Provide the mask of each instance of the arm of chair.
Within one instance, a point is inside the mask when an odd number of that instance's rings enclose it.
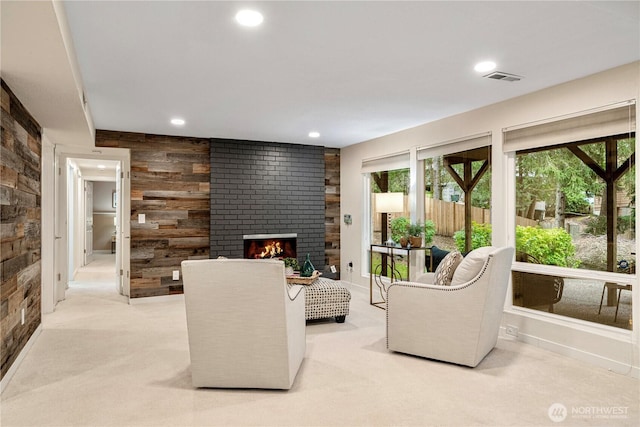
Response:
[[[421,275],[417,276],[414,282],[425,284],[432,284],[435,276],[435,273],[431,272],[428,272]]]
[[[477,311],[482,309],[482,304],[473,303],[477,296],[472,287],[458,286],[440,286],[411,282],[396,282],[389,288],[387,296],[387,347],[391,350],[437,358],[445,357],[447,353],[456,353],[465,352],[460,343],[474,341],[478,334],[479,324],[474,320],[479,317]]]

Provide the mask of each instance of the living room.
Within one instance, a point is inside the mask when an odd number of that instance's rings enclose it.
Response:
[[[393,393],[407,397],[402,388],[411,387],[433,397],[434,391],[410,378],[409,371],[428,382],[429,375],[442,378],[438,385],[445,388],[447,376],[456,378],[455,384],[474,383],[479,394],[485,385],[497,393],[498,383],[480,381],[498,371],[500,378],[513,382],[501,383],[510,392],[498,395],[514,404],[507,396],[522,387],[522,379],[529,367],[542,373],[547,362],[557,371],[540,374],[548,381],[554,380],[558,372],[567,369],[573,373],[558,395],[546,395],[525,411],[530,415],[519,419],[513,414],[496,419],[496,424],[540,424],[550,421],[545,412],[551,404],[569,394],[572,387],[587,387],[578,377],[593,375],[602,381],[620,385],[625,401],[619,405],[612,399],[597,401],[594,394],[565,403],[576,408],[626,406],[627,399],[636,399],[638,370],[640,365],[638,346],[638,327],[629,322],[630,329],[613,328],[516,306],[507,297],[503,315],[500,344],[478,376],[457,371],[447,365],[443,368],[416,358],[388,359],[384,347],[384,312],[368,305],[369,279],[368,253],[373,233],[367,228],[373,214],[367,201],[368,187],[366,175],[372,170],[408,169],[412,183],[408,195],[412,220],[424,219],[424,198],[418,197],[418,189],[424,174],[423,155],[444,154],[475,147],[466,143],[479,135],[489,136],[491,151],[491,221],[493,225],[492,246],[514,246],[515,176],[513,172],[515,149],[509,146],[507,135],[510,131],[627,106],[635,118],[636,103],[640,90],[637,77],[639,65],[636,52],[635,60],[591,72],[523,94],[511,96],[441,117],[428,123],[397,128],[402,130],[378,134],[338,148],[302,138],[295,144],[288,140],[269,137],[231,137],[223,133],[201,137],[150,132],[133,128],[108,130],[97,128],[92,148],[125,148],[131,150],[131,300],[140,300],[169,295],[180,298],[182,282],[171,280],[171,273],[183,259],[223,256],[241,257],[242,235],[267,232],[288,233],[289,229],[276,229],[280,224],[291,225],[293,220],[280,212],[274,214],[276,223],[251,227],[252,217],[230,219],[230,210],[204,206],[223,192],[214,192],[214,173],[224,169],[211,170],[215,160],[211,147],[226,150],[243,142],[250,145],[266,141],[274,147],[291,146],[316,159],[315,166],[322,162],[323,175],[309,178],[318,182],[312,189],[295,187],[291,192],[313,191],[314,206],[308,210],[308,221],[293,224],[299,234],[310,233],[301,240],[298,255],[311,253],[318,269],[336,265],[341,281],[348,282],[353,295],[352,312],[342,330],[336,323],[319,322],[308,327],[309,347],[314,351],[300,377],[297,391],[306,384],[305,373],[314,382],[313,390],[303,398],[307,401],[327,391],[348,395],[347,389],[356,384],[364,397],[349,394],[346,402],[366,408],[351,417],[341,412],[342,419],[320,416],[307,402],[304,406],[312,416],[306,419],[297,411],[295,420],[277,417],[266,420],[257,416],[243,419],[239,424],[390,424],[490,424],[491,414],[481,409],[482,403],[477,403],[478,418],[447,418],[441,413],[429,418],[392,418],[379,408]],[[32,289],[3,307],[3,353],[10,348],[11,364],[20,365],[28,349],[48,345],[60,352],[59,344],[44,340],[43,327],[49,327],[48,320],[63,321],[40,312],[40,293]],[[24,94],[24,86],[33,83],[6,72],[3,64],[3,84],[15,95],[15,101],[3,90],[3,121],[11,102],[23,104],[27,114],[32,116],[37,126],[45,129],[41,149],[35,149],[42,157],[41,181],[44,194],[53,184],[53,145],[78,133],[56,129],[49,116],[33,105],[31,95]],[[171,300],[158,299],[156,308],[166,309],[166,319],[147,305],[125,305],[113,309],[128,323],[140,322],[140,327],[150,327],[153,318],[166,328],[155,330],[154,335],[162,335],[179,348],[184,345],[184,332],[179,305]],[[168,359],[178,368],[157,378],[142,372],[136,381],[153,382],[160,387],[178,386],[170,395],[176,399],[185,398],[180,407],[192,398],[196,406],[211,404],[209,400],[187,391],[184,369],[185,352]],[[636,284],[635,275],[623,275],[613,272],[594,272],[525,266],[514,263],[514,270],[560,273],[566,277],[581,278],[586,274],[601,280]],[[279,408],[300,403],[293,397],[279,402],[279,395],[252,392],[224,395],[223,400],[230,405],[266,399],[269,403],[255,408],[258,413],[269,412],[269,405]],[[367,389],[381,386],[380,382],[363,380],[366,368],[387,381],[394,377],[402,379],[380,395],[367,400]],[[37,253],[42,252],[43,290],[53,279],[45,275],[52,244],[45,238],[45,225]],[[35,271],[40,268],[38,255],[27,262],[21,258],[12,265],[24,264],[23,283],[35,284]],[[190,420],[164,413],[166,424],[207,424],[218,422],[196,415]],[[159,183],[176,173],[184,173],[185,186],[179,189],[162,188]],[[109,422],[99,416],[82,420],[58,418],[58,423],[104,424]],[[174,239],[169,247],[150,232],[151,224],[156,224],[168,239]],[[77,299],[66,316],[88,319]],[[345,367],[343,381],[339,374],[341,360],[363,365],[363,370]],[[220,220],[236,224],[246,221],[244,230],[236,226],[215,228],[216,214]],[[629,292],[631,299],[632,318],[638,318],[638,293]],[[227,158],[225,172],[240,177],[244,173]],[[19,412],[28,410],[29,404],[24,401],[16,403],[13,421],[19,423]],[[638,408],[631,403],[625,423],[632,424],[637,420]],[[147,341],[148,346],[159,353],[175,351],[163,347],[161,343]],[[233,423],[232,410],[226,408],[218,423]],[[174,200],[170,214],[153,207]],[[43,202],[41,215],[43,224],[52,213]],[[159,192],[182,191],[190,193],[192,199]],[[396,365],[397,371],[377,370],[376,366],[387,364]],[[126,424],[125,414],[119,413],[113,420],[113,424]],[[119,343],[113,330],[100,339]],[[146,214],[149,224],[138,224],[138,214]],[[410,400],[411,413],[417,414],[418,400]],[[96,330],[108,327],[103,320],[91,325]],[[25,324],[21,324],[20,309],[27,306]],[[89,413],[99,402],[91,400],[84,412]],[[148,168],[154,157],[164,159],[155,165],[158,169]],[[342,387],[323,383],[322,376],[329,382],[344,382]],[[517,336],[506,336],[506,328],[515,328]],[[15,388],[10,395],[17,402],[21,393]],[[394,399],[392,407],[401,412],[402,403]],[[3,135],[3,158],[8,151],[8,143]],[[296,211],[296,221],[306,217],[305,211]],[[332,356],[323,352],[332,348],[342,348]],[[528,377],[527,381],[543,388],[542,382]],[[11,366],[3,367],[3,391],[6,387],[4,378]],[[253,210],[250,203],[232,209]],[[79,384],[70,384],[76,400]],[[60,378],[53,366],[47,366],[51,375]],[[498,411],[509,412],[509,405],[497,406]],[[137,392],[150,393],[139,382]],[[89,110],[80,108],[80,115],[86,119]],[[127,393],[113,386],[109,393]],[[490,91],[501,92],[503,86],[492,86]],[[56,17],[56,37],[62,38]],[[527,361],[524,367],[516,363],[521,357]],[[143,419],[132,419],[131,424],[145,423]],[[630,132],[635,132],[635,121],[630,121]],[[178,231],[166,231],[174,222]],[[115,375],[110,369],[97,375]],[[147,351],[130,342],[131,346],[141,352]],[[154,269],[161,272],[154,277],[148,273]],[[24,362],[30,366],[45,359]],[[3,3],[3,28],[7,9]],[[159,398],[159,394],[149,394],[149,400]],[[136,360],[135,367],[142,369],[142,361]],[[236,196],[248,189],[236,188]],[[40,99],[43,104],[51,104],[51,99]],[[518,83],[489,81],[501,85]],[[605,314],[612,315],[611,307],[606,307]],[[368,412],[381,418],[366,418]],[[48,12],[61,6],[55,2]],[[616,390],[604,387],[612,396]],[[162,361],[153,368],[161,371]],[[7,288],[3,285],[3,305]],[[9,265],[6,260],[3,255],[3,268]],[[361,335],[355,333],[359,329],[368,333]],[[136,371],[130,371],[131,378],[136,378]],[[543,418],[533,413],[544,411]],[[637,32],[637,23],[629,25]],[[235,158],[242,159],[245,155],[238,153]],[[117,398],[111,402],[127,403]],[[242,167],[256,168],[252,163]],[[3,254],[6,241],[3,232]],[[518,371],[512,377],[509,369]],[[102,417],[106,411],[96,410]],[[339,170],[330,169],[338,163]],[[321,400],[328,405],[332,399]],[[60,305],[57,315],[63,315]],[[80,365],[83,359],[73,359]],[[130,394],[126,400],[136,399]],[[25,204],[32,200],[24,197]],[[285,198],[283,204],[292,203]],[[81,346],[82,340],[73,343]]]

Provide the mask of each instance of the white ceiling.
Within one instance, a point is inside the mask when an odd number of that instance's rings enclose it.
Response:
[[[71,158],[70,160],[74,162],[80,169],[84,178],[87,179],[97,181],[116,181],[116,169],[120,162],[111,160],[84,158]]]
[[[640,59],[640,1],[609,2],[498,2],[302,1],[298,2],[150,1],[64,1],[64,6],[83,84],[96,128],[162,134],[287,142],[342,147],[504,100]],[[499,71],[524,76],[523,80],[511,83],[486,79],[472,69],[475,62],[489,58],[497,62]],[[236,11],[249,4],[266,16],[262,27],[250,29],[238,27],[233,20]],[[178,115],[188,122],[181,128],[172,127],[168,120]],[[319,139],[310,139],[307,135],[312,129],[322,133]],[[3,73],[5,43],[3,27]]]
[[[54,143],[75,146],[93,146],[93,126],[88,106],[82,103],[82,83],[64,17],[64,10],[59,1],[9,1],[1,0],[0,5],[1,30],[0,69],[2,78],[16,95],[20,101],[43,128],[48,139]]]

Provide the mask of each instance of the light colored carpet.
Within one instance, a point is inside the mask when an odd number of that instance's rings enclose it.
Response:
[[[45,316],[42,333],[2,395],[0,422],[1,426],[208,426],[264,425],[269,426],[434,426],[564,425],[636,426],[639,420],[639,384],[636,380],[528,345],[502,338],[498,345],[477,368],[473,369],[390,352],[385,349],[385,311],[368,305],[368,290],[352,286],[351,313],[344,324],[327,321],[308,322],[306,358],[290,391],[195,389],[191,387],[184,303],[182,297],[148,304],[126,305],[115,292],[115,286],[109,281],[94,280],[94,273],[79,276],[53,314]],[[558,402],[569,410],[566,420],[557,424],[548,417],[549,408]],[[624,414],[609,415],[614,410]]]

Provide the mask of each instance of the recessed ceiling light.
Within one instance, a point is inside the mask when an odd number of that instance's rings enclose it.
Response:
[[[177,126],[182,126],[185,124],[185,120],[180,118],[174,118],[170,121],[172,125]]]
[[[477,63],[474,68],[475,71],[480,72],[485,72],[493,70],[496,68],[496,63],[491,61],[482,61],[484,62]]]
[[[311,131],[313,132],[309,132],[308,136],[312,138],[316,138],[320,137],[320,133],[316,131]]]
[[[98,167],[96,168],[103,170],[107,167],[106,166],[101,164],[100,164],[96,166]]]
[[[236,21],[242,26],[253,27],[260,25],[263,21],[263,16],[260,12],[253,10],[247,9],[243,9],[238,12],[235,16]]]

